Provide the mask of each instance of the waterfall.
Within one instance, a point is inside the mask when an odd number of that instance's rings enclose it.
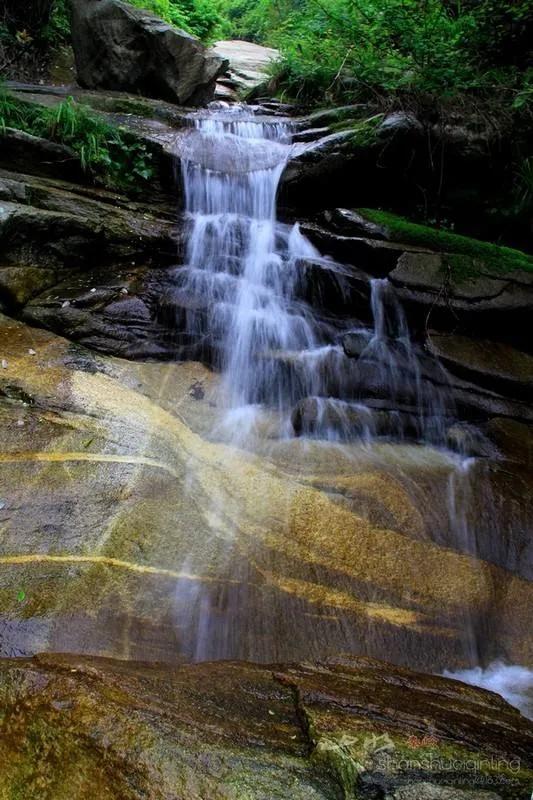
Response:
[[[226,411],[222,427],[231,439],[248,440],[262,413],[277,415],[277,436],[303,435],[330,441],[358,440],[368,443],[379,437],[401,440],[407,438],[444,444],[451,411],[445,371],[433,360],[431,383],[424,372],[422,355],[412,344],[405,315],[387,280],[371,280],[371,304],[374,320],[374,330],[349,327],[364,338],[364,346],[357,361],[346,357],[340,342],[341,331],[314,311],[306,300],[308,264],[325,264],[342,288],[343,267],[323,257],[301,233],[298,225],[283,225],[276,220],[276,196],[279,182],[291,151],[291,128],[287,122],[255,115],[246,107],[237,106],[192,114],[192,128],[180,149],[188,231],[185,264],[173,273],[178,298],[187,297],[186,327],[189,334],[203,340],[210,358],[222,375],[222,404]]]
[[[299,233],[297,225],[290,229],[276,223],[276,197],[278,185],[290,151],[290,133],[286,123],[251,117],[237,107],[218,116],[194,116],[195,133],[182,156],[186,211],[189,229],[185,266],[177,276],[182,290],[190,296],[203,296],[209,310],[208,334],[223,376],[224,402],[235,423],[243,421],[257,405],[266,399],[274,406],[283,406],[289,394],[284,376],[272,356],[276,353],[307,350],[317,343],[316,325],[310,310],[293,297],[297,274],[294,266],[297,260],[315,251]]]
[[[260,420],[269,419],[268,437],[294,445],[313,439],[324,449],[350,445],[343,453],[353,460],[353,469],[373,467],[394,474],[424,509],[428,537],[439,545],[476,555],[477,531],[474,479],[479,480],[476,461],[458,446],[450,452],[450,430],[458,421],[447,371],[413,339],[401,304],[387,279],[371,279],[369,287],[370,324],[346,315],[333,321],[309,297],[314,265],[332,275],[345,308],[349,308],[349,294],[344,293],[347,268],[321,255],[296,225],[283,224],[276,219],[276,197],[281,177],[291,153],[291,126],[287,121],[255,115],[249,107],[233,106],[190,114],[191,127],[180,142],[187,233],[184,263],[173,271],[173,297],[180,310],[182,328],[201,345],[195,352],[219,370],[221,384],[217,400],[223,419],[211,435],[253,450],[264,429]],[[272,619],[259,620],[260,608],[251,577],[244,574],[218,594],[210,586],[191,589],[186,583],[177,587],[180,623],[191,659],[258,657],[261,645],[253,634],[257,627],[273,625]],[[478,663],[482,656],[478,643],[487,633],[467,607],[461,614],[464,637],[460,645],[466,666]],[[437,449],[440,473],[430,490],[424,473]],[[371,651],[372,645],[355,641],[353,631],[344,630],[346,651]],[[371,451],[374,445],[389,442],[426,444],[434,449],[410,447]],[[227,558],[228,575],[235,567],[230,545]],[[420,482],[412,481],[410,469],[419,470]],[[357,460],[364,451],[367,465]],[[487,509],[493,503],[487,490]],[[297,636],[297,625],[289,636]]]

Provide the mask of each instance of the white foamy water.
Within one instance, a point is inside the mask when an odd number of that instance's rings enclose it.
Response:
[[[276,197],[279,181],[290,152],[290,132],[286,122],[264,121],[237,107],[214,115],[194,117],[195,131],[181,151],[186,206],[190,227],[185,268],[176,274],[184,292],[190,295],[201,292],[209,310],[208,331],[213,341],[224,378],[225,402],[230,414],[229,420],[244,422],[253,429],[252,417],[263,402],[280,408],[290,397],[286,377],[269,355],[279,351],[301,351],[314,347],[320,339],[317,325],[309,308],[294,297],[294,288],[298,275],[295,266],[296,260],[317,255],[315,249],[300,233],[297,224],[289,229],[276,223]],[[237,423],[236,434],[242,437],[242,429]],[[244,409],[240,415],[234,409]]]
[[[446,372],[434,361],[432,383],[422,371],[422,351],[413,345],[403,309],[387,279],[373,279],[370,285],[373,328],[355,327],[350,319],[329,320],[309,304],[309,289],[317,289],[319,309],[322,278],[345,301],[349,270],[322,256],[295,225],[281,225],[276,218],[276,198],[280,179],[291,153],[291,126],[287,121],[256,116],[249,107],[214,108],[191,116],[192,129],[179,142],[189,232],[185,264],[174,271],[177,301],[187,298],[186,326],[191,338],[205,342],[210,358],[222,373],[226,420],[218,427],[217,436],[242,443],[265,426],[254,418],[263,418],[265,409],[280,416],[279,435],[301,435],[332,442],[353,441],[369,444],[376,438],[417,439],[436,444],[444,443],[451,410]],[[343,334],[352,330],[366,343],[358,358],[347,358],[340,343]]]
[[[510,704],[517,708],[528,718],[533,719],[533,671],[524,667],[515,665],[507,665],[499,661],[491,663],[487,668],[477,667],[461,671],[444,671],[443,676],[489,690],[500,695]]]

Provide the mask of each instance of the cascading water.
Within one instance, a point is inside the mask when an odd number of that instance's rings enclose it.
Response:
[[[275,421],[268,434],[279,441],[301,436],[304,443],[311,438],[329,448],[344,447],[343,453],[361,452],[366,445],[381,441],[414,441],[440,447],[444,478],[435,496],[435,520],[427,523],[434,541],[462,552],[476,554],[476,535],[472,527],[475,496],[470,482],[476,463],[466,453],[446,451],[450,427],[456,420],[447,373],[437,360],[429,357],[413,343],[404,312],[389,282],[386,279],[371,280],[370,297],[373,327],[365,326],[353,319],[334,324],[308,304],[307,265],[327,266],[328,271],[337,276],[339,297],[343,290],[345,267],[323,258],[295,225],[287,226],[276,221],[276,189],[291,152],[291,124],[254,114],[244,107],[216,108],[190,116],[192,127],[180,145],[188,238],[184,265],[174,271],[174,295],[185,308],[185,328],[201,344],[203,355],[221,371],[221,390],[216,402],[223,411],[223,422],[211,434],[253,450],[258,423],[266,413]],[[271,658],[251,629],[273,624],[267,620],[259,621],[260,601],[252,600],[246,588],[250,575],[231,582],[222,599],[212,596],[204,588],[179,590],[180,628],[186,629],[189,655],[193,658]],[[464,642],[462,644],[465,665],[478,663],[477,638],[484,635],[468,610],[464,614]],[[379,468],[396,473],[407,487],[411,479],[402,474],[403,467],[389,449]],[[367,651],[356,635],[345,629],[345,650]],[[347,358],[341,343],[348,336],[357,358]],[[287,620],[287,636],[298,638],[298,627],[292,628]],[[359,442],[359,451],[346,450],[345,444]],[[423,447],[419,469],[425,470]],[[228,571],[233,557],[228,555]]]
[[[194,117],[196,132],[182,156],[186,207],[190,230],[185,266],[176,275],[181,290],[191,296],[203,295],[209,309],[208,334],[224,377],[224,402],[236,425],[253,416],[253,407],[267,396],[274,406],[282,407],[287,397],[283,377],[272,358],[273,353],[308,350],[317,343],[316,325],[308,308],[294,299],[295,261],[315,252],[299,233],[297,226],[290,229],[276,224],[276,196],[278,184],[289,154],[289,129],[285,123],[241,116],[238,108],[219,117]]]
[[[386,279],[371,281],[371,303],[375,328],[358,331],[366,341],[357,363],[346,358],[339,341],[340,331],[315,313],[306,301],[306,263],[326,261],[331,272],[338,270],[338,281],[342,285],[342,267],[322,258],[296,225],[291,227],[276,222],[276,197],[279,181],[290,154],[290,127],[286,122],[262,118],[239,106],[192,116],[194,127],[180,150],[189,231],[185,262],[174,274],[176,291],[187,298],[192,311],[186,322],[190,335],[203,336],[213,360],[223,375],[224,432],[243,442],[264,410],[278,414],[278,435],[297,433],[337,442],[359,438],[367,442],[378,436],[421,439],[443,444],[447,420],[446,372],[434,362],[432,371],[439,371],[440,388],[423,379],[420,356],[411,343],[405,316]],[[396,409],[399,403],[405,408],[401,415]]]

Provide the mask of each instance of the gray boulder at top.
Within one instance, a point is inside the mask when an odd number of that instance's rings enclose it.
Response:
[[[84,88],[100,88],[132,92],[180,104],[201,105],[213,99],[217,77],[226,69],[227,63],[205,47],[198,39],[173,27],[152,14],[120,0],[71,0],[72,16],[72,39],[77,68],[78,81]]]

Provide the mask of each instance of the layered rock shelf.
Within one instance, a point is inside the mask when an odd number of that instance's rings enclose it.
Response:
[[[129,800],[175,797],[282,799],[289,793],[294,800],[337,800],[341,798],[382,796],[388,800],[510,800],[525,796],[530,787],[532,735],[524,718],[492,694],[440,678],[426,677],[360,658],[327,664],[264,667],[230,662],[174,667],[68,656],[41,656],[31,660],[4,661],[0,666],[0,696],[5,712],[0,751],[5,767],[1,780],[7,792],[40,792],[42,796],[91,798],[95,796]]]

